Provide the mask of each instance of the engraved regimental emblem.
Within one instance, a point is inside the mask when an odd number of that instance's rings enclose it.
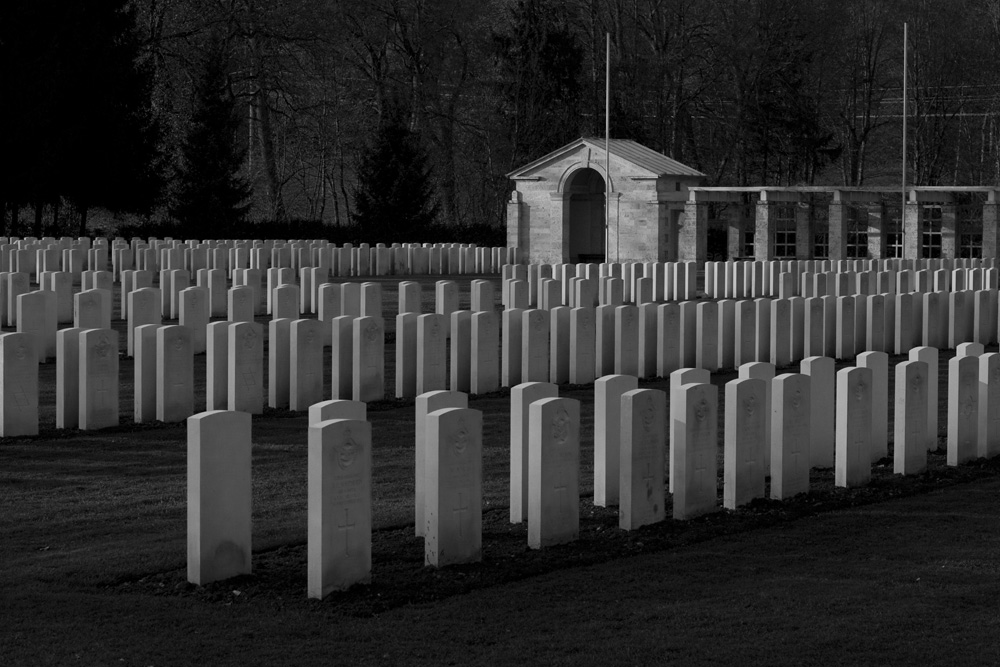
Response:
[[[708,412],[708,402],[703,399],[698,401],[695,408],[695,416],[698,421],[703,421],[706,419]]]
[[[748,417],[752,417],[757,409],[757,400],[755,396],[751,396],[743,401],[743,407]]]
[[[655,419],[655,410],[652,398],[647,396],[644,402],[644,405],[641,412],[641,420],[644,431],[648,432],[652,429]]]
[[[453,448],[458,455],[463,455],[470,442],[471,434],[465,420],[464,419],[460,419],[452,439]]]
[[[350,429],[346,429],[344,433],[344,439],[339,449],[338,456],[338,464],[343,470],[353,465],[357,457],[360,447],[354,439]]]
[[[244,349],[251,350],[255,348],[257,344],[257,335],[255,330],[251,327],[243,336],[243,345]]]
[[[568,413],[565,409],[559,409],[552,421],[552,437],[556,445],[563,445],[568,441],[570,434],[570,419]]]
[[[112,346],[107,336],[101,336],[95,349],[97,356],[101,358],[106,358],[109,354]]]
[[[379,330],[378,325],[374,322],[369,322],[365,330],[365,338],[370,342],[374,342],[378,336]]]

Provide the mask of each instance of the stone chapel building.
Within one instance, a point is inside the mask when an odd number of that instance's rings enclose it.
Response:
[[[507,205],[508,246],[520,248],[522,260],[529,263],[571,263],[613,261],[672,261],[678,259],[680,225],[690,188],[703,183],[706,175],[631,140],[615,139],[610,140],[610,171],[605,150],[605,139],[580,138],[508,174],[516,186]],[[605,227],[605,200],[611,204]]]

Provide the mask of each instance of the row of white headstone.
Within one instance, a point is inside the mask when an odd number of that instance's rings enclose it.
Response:
[[[920,293],[936,291],[995,290],[1000,286],[1000,269],[993,268],[994,261],[980,260],[977,267],[954,267],[958,262],[948,262],[948,268],[888,268],[873,260],[862,263],[869,269],[858,269],[821,270],[817,262],[774,261],[770,262],[707,262],[704,273],[704,293],[708,298],[731,299],[770,297],[778,298]],[[558,306],[586,306],[654,303],[695,299],[699,266],[693,262],[665,263],[628,263],[536,265],[511,265],[502,267],[502,303],[509,308],[540,308],[548,310]],[[909,265],[940,266],[940,261],[922,260]]]
[[[857,487],[870,481],[872,464],[888,455],[888,358],[874,351],[859,358],[859,365],[835,372],[833,359],[816,357],[803,362],[801,372],[776,375],[768,363],[741,366],[739,378],[726,384],[723,444],[723,507],[733,510],[765,494],[766,478],[770,477],[770,498],[781,500],[809,491],[811,467],[834,467],[837,487]],[[687,368],[670,374],[670,393],[638,388],[635,376],[611,375],[595,382],[594,504],[619,507],[619,526],[627,531],[664,520],[667,489],[672,495],[673,519],[687,520],[718,509],[718,392],[705,369]],[[308,596],[318,598],[371,579],[371,429],[363,402],[332,399],[309,407],[308,516]],[[438,566],[479,561],[482,556],[482,413],[468,407],[468,395],[453,391],[434,391],[418,395],[415,410],[415,531],[424,538],[426,565]],[[580,401],[559,397],[556,385],[529,381],[511,391],[510,454],[510,521],[527,524],[530,549],[574,541],[579,536]],[[188,419],[188,579],[199,585],[251,571],[250,419],[247,413],[215,410]],[[1000,455],[1000,353],[985,354],[978,344],[965,344],[949,363],[947,464]],[[937,349],[920,347],[896,367],[893,467],[896,474],[913,475],[926,469],[928,450],[937,449]]]
[[[124,270],[134,269],[154,271],[182,269],[194,273],[203,268],[224,269],[231,275],[237,270],[252,269],[263,271],[272,268],[288,268],[297,273],[302,268],[321,268],[330,276],[348,277],[410,275],[490,274],[499,272],[502,264],[519,261],[518,249],[501,247],[478,247],[473,244],[395,244],[391,246],[362,244],[337,246],[325,240],[299,241],[201,241],[151,240],[147,243],[134,238],[131,245],[117,239],[112,246],[112,262],[116,277]]]
[[[675,303],[541,309],[504,309],[502,316],[501,385],[511,387],[526,381],[586,384],[611,373],[662,378],[681,367],[697,367],[712,371],[733,368],[752,361],[770,362],[781,368],[811,356],[826,356],[848,360],[865,351],[904,354],[921,345],[947,349],[968,341],[988,345],[997,342],[1000,325],[997,290],[919,293],[846,297],[824,297],[714,301],[704,300]]]
[[[882,260],[790,260],[705,262],[704,293],[711,298],[756,298],[762,296],[788,297],[793,296],[853,295],[857,294],[921,292],[955,289],[997,289],[998,259],[930,259],[908,260],[895,258]]]

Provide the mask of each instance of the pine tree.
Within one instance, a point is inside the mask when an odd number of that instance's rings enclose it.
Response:
[[[195,107],[188,131],[182,146],[175,200],[171,212],[185,232],[198,232],[203,236],[207,230],[216,235],[235,232],[246,219],[251,191],[250,185],[241,174],[244,152],[235,144],[239,123],[234,99],[229,86],[227,67],[228,61],[226,46],[220,40],[213,40],[207,53],[196,89]]]
[[[359,227],[366,241],[375,242],[418,241],[437,219],[439,203],[435,195],[426,153],[417,134],[409,129],[398,114],[393,113],[381,123],[375,141],[364,152],[357,169],[358,182],[354,192],[354,221]]]

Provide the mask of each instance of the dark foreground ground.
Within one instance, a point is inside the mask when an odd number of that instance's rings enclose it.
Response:
[[[19,490],[42,482],[5,483],[3,526],[0,628],[0,654],[4,665],[484,664],[597,665],[692,664],[1000,664],[1000,460],[954,468],[941,467],[939,453],[929,473],[905,480],[883,471],[868,488],[850,491],[827,488],[824,470],[814,474],[816,492],[780,503],[763,500],[737,512],[720,512],[688,523],[668,521],[630,534],[618,530],[615,514],[583,499],[581,541],[541,551],[527,551],[524,527],[509,525],[505,506],[485,511],[483,563],[437,570],[422,567],[422,547],[409,525],[382,525],[374,535],[374,583],[319,601],[305,599],[305,549],[301,511],[255,506],[255,522],[265,525],[252,575],[199,588],[186,584],[183,567],[183,504],[176,488],[165,501],[156,501],[160,482],[132,479],[136,494],[122,493],[110,478],[96,484],[74,481],[70,463],[49,484],[63,501],[31,503]],[[155,479],[176,477],[170,486],[184,482],[164,468]],[[266,532],[272,511],[280,525]]]

